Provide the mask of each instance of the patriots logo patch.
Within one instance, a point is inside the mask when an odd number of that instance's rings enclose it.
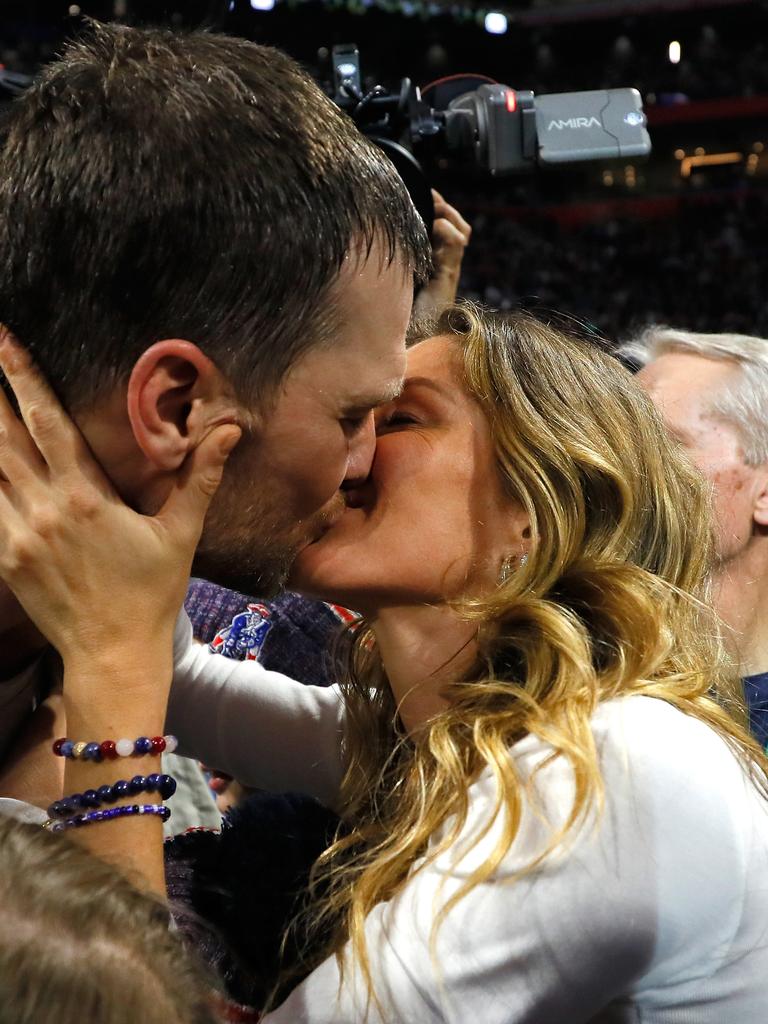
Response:
[[[273,624],[270,620],[271,611],[267,606],[256,603],[248,603],[246,610],[235,616],[229,626],[219,631],[209,645],[211,651],[236,660],[257,660],[262,647]]]

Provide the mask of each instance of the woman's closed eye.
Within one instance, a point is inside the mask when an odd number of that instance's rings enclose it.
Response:
[[[383,432],[405,427],[416,424],[420,421],[415,416],[407,412],[400,410],[393,410],[385,415],[377,421],[376,428],[377,434]]]

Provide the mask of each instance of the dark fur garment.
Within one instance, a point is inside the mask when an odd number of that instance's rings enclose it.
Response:
[[[311,866],[332,841],[340,819],[313,799],[297,794],[279,795],[257,792],[228,814],[221,832],[191,831],[168,841],[165,846],[167,887],[177,926],[198,955],[221,977],[231,998],[259,1009],[274,986],[280,966],[297,970],[290,987],[301,979],[301,964],[312,957],[301,928],[291,931],[282,965],[278,951],[287,927],[301,907]]]

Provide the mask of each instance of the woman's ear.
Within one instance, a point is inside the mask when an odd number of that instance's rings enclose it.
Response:
[[[127,412],[136,443],[148,461],[162,471],[175,471],[213,425],[228,421],[237,422],[236,404],[225,379],[210,359],[192,342],[176,339],[157,341],[142,354],[134,366],[128,383],[127,398]]]
[[[524,507],[516,502],[514,514],[511,518],[509,532],[510,550],[518,551],[520,555],[528,553],[530,547],[531,535],[530,518]]]
[[[514,569],[518,568],[527,561],[530,550],[532,532],[529,517],[524,508],[516,501],[512,509],[507,506],[502,528],[498,530],[497,538],[503,542],[503,547],[501,551],[496,550],[494,566],[500,566],[499,580],[506,580]]]

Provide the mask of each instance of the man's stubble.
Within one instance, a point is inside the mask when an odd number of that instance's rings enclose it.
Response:
[[[294,560],[307,545],[318,538],[344,507],[345,503],[340,491],[318,512],[306,519],[295,519],[271,488],[263,488],[244,505],[243,489],[224,478],[222,493],[217,495],[209,511],[192,567],[193,575],[250,596],[272,597],[284,589]]]

